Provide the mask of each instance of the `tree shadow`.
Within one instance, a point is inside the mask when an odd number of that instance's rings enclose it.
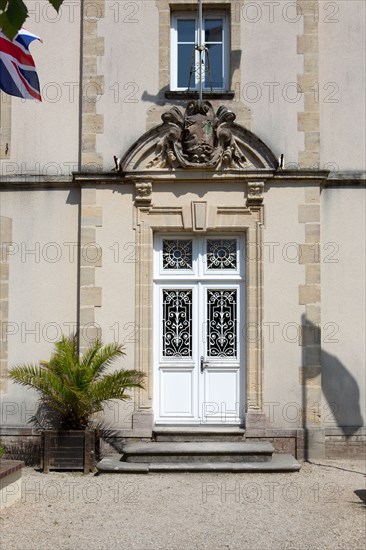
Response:
[[[366,491],[365,489],[361,489],[359,490],[355,490],[354,492],[357,497],[362,501],[362,506],[365,507],[366,507]]]
[[[24,462],[26,466],[39,467],[40,463],[41,441],[39,436],[29,436],[24,439],[18,437],[10,439],[9,443],[4,437],[5,450],[4,459],[15,460],[20,460]]]
[[[101,452],[101,458],[109,454],[114,452],[118,454],[123,454],[123,448],[127,441],[127,437],[121,437],[119,430],[113,429],[102,424],[101,423],[98,427],[100,434],[101,440],[108,445],[102,445]]]
[[[337,424],[343,431],[346,436],[352,435],[359,427],[363,426],[363,420],[360,407],[360,391],[356,380],[339,360],[338,358],[322,350],[321,358],[322,372],[322,390]]]
[[[332,427],[340,428],[346,438],[351,437],[364,423],[361,413],[359,385],[354,377],[337,357],[326,352],[323,348],[320,352],[321,334],[320,327],[309,321],[303,314],[301,318],[302,334],[302,397],[304,440],[304,459],[309,460],[309,416],[307,397],[307,388],[312,386],[307,383],[320,375],[322,392],[327,402],[328,408],[325,418],[321,418],[321,428]],[[319,413],[322,417],[325,410],[319,402]]]
[[[55,410],[48,406],[46,401],[39,397],[36,413],[28,420],[28,424],[32,424],[35,429],[40,430],[50,429],[57,430],[63,428],[60,416]]]

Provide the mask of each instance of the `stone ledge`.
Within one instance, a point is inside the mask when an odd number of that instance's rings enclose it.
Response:
[[[15,472],[22,469],[25,465],[26,464],[22,461],[14,460],[0,459],[0,479],[3,479]]]
[[[326,437],[331,436],[343,436],[349,438],[349,437],[358,436],[365,436],[366,438],[366,428],[365,426],[361,427],[353,426],[342,426],[344,427],[339,427],[325,428],[325,435]]]
[[[22,468],[25,466],[23,461],[14,460],[0,459],[0,511],[13,504],[21,498],[21,486]]]
[[[17,426],[4,426],[4,425],[0,427],[0,436],[37,436],[41,437],[41,430],[37,428],[32,428]]]
[[[298,437],[296,434],[296,430],[292,431],[287,431],[282,433],[277,431],[269,432],[266,430],[258,430],[254,432],[251,431],[250,434],[246,434],[245,441],[254,441],[258,440],[263,441],[270,441],[272,444],[272,440],[277,439],[289,440],[293,440],[294,438]]]
[[[170,463],[130,463],[122,462],[119,455],[114,455],[105,458],[97,464],[97,469],[99,473],[146,473],[190,472],[226,472],[235,473],[256,471],[259,472],[295,472],[300,470],[301,466],[291,455],[285,454],[280,455],[274,454],[270,462],[252,462],[240,463],[210,462],[196,463],[192,462]]]

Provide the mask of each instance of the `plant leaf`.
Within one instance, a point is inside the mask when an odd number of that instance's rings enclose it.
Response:
[[[80,359],[77,347],[77,339],[73,336],[68,337],[63,336],[61,340],[55,344],[55,350],[49,361],[41,361],[39,366],[28,364],[12,367],[9,371],[9,377],[20,384],[36,389],[41,395],[41,401],[51,410],[59,413],[61,422],[65,429],[84,429],[94,413],[102,410],[104,402],[110,399],[130,399],[126,391],[133,388],[143,388],[144,373],[133,370],[120,370],[110,373],[105,373],[106,368],[119,356],[124,355],[123,346],[115,343],[104,345],[98,340],[92,344]]]
[[[90,389],[90,397],[94,400],[94,404],[99,406],[93,412],[100,410],[102,403],[107,400],[112,399],[128,399],[131,397],[126,392],[126,390],[134,388],[143,388],[143,380],[145,376],[144,373],[133,370],[121,370],[103,376],[103,378],[95,382]]]
[[[4,35],[8,37],[11,41],[15,37],[19,30],[22,26],[28,15],[28,10],[26,6],[22,0],[8,0],[7,6],[3,7],[3,2],[0,7],[4,11],[0,16],[0,27]]]
[[[59,11],[60,7],[63,2],[63,0],[49,0],[50,4],[55,8],[57,12]]]

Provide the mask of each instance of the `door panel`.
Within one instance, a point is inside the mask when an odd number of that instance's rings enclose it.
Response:
[[[240,285],[229,284],[218,287],[203,285],[201,293],[203,300],[203,311],[205,315],[205,321],[203,325],[206,334],[203,335],[204,349],[204,354],[201,361],[203,365],[203,374],[201,396],[201,417],[204,422],[231,422],[236,423],[240,422],[240,370],[241,344],[239,336],[240,299],[241,293]]]
[[[194,387],[195,389],[194,376],[195,373],[193,369],[184,369],[177,367],[173,368],[169,367],[164,367],[160,369],[160,385],[161,389],[160,410],[160,416],[164,418],[179,417],[188,420],[193,420],[196,416],[194,408],[195,400]]]
[[[227,422],[232,423],[237,423],[240,421],[239,394],[239,369],[227,367],[221,368],[214,368],[206,367],[204,374],[204,399],[202,403],[202,408],[201,417],[208,422],[213,421],[223,423]]]

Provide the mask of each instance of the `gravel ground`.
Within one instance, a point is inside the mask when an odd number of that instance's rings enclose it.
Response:
[[[150,550],[182,550],[199,549],[222,550],[310,550],[321,549],[364,550],[366,546],[366,516],[365,463],[361,461],[326,461],[320,465],[304,464],[300,472],[289,474],[218,474],[214,473],[133,475],[103,474],[98,476],[56,472],[46,475],[29,468],[23,469],[21,501],[1,510],[1,550],[103,550],[127,549]]]

